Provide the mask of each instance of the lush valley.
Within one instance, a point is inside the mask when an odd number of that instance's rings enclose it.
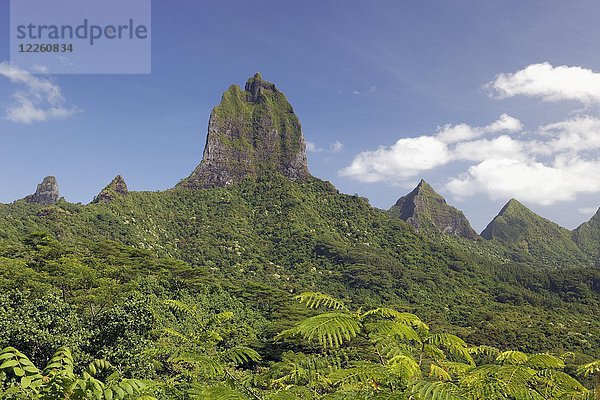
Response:
[[[364,198],[339,193],[333,185],[308,175],[301,126],[282,92],[256,74],[243,89],[232,85],[212,114],[204,160],[191,176],[171,190],[160,192],[129,192],[123,177],[116,177],[89,205],[73,204],[59,198],[55,179],[46,179],[33,196],[0,207],[0,347],[15,347],[0,354],[0,372],[5,398],[32,398],[28,382],[41,393],[49,389],[44,382],[61,375],[52,391],[76,381],[83,392],[68,398],[109,398],[122,389],[131,399],[150,393],[159,398],[253,399],[490,398],[591,398],[600,355],[600,288],[598,215],[572,233],[546,220],[512,199],[479,237],[464,216],[424,182],[387,212],[373,208]],[[84,367],[98,359],[111,363],[96,374]],[[78,365],[70,369],[44,368],[59,347],[55,365]],[[25,355],[33,364],[2,364],[2,360],[25,360]],[[16,365],[29,367],[25,386]],[[97,374],[102,391],[89,379]]]

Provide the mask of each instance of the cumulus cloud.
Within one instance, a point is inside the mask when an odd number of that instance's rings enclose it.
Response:
[[[431,136],[421,136],[414,138],[402,138],[390,147],[381,147],[374,151],[363,152],[356,156],[351,165],[340,171],[341,176],[354,178],[360,181],[369,183],[382,181],[397,182],[410,177],[416,176],[419,172],[432,169],[448,163],[451,157],[447,144]]]
[[[489,133],[508,132],[516,132],[522,130],[523,127],[521,122],[517,119],[506,114],[502,114],[498,120],[484,127],[472,127],[466,124],[461,124],[453,126],[448,124],[438,129],[437,138],[446,143],[453,143],[460,142],[465,140],[477,138]]]
[[[547,142],[539,146],[538,151],[542,152],[551,153],[564,151],[571,152],[596,151],[600,149],[600,118],[588,116],[579,116],[572,119],[546,125],[540,128],[540,134],[548,138]]]
[[[600,74],[589,69],[576,66],[553,66],[547,63],[532,64],[514,73],[504,73],[499,75],[491,82],[486,85],[493,97],[506,98],[521,95],[540,98],[545,101],[553,102],[564,100],[572,100],[587,104],[600,103]]]
[[[549,205],[564,201],[573,201],[579,193],[600,193],[600,180],[596,174],[600,167],[600,160],[586,160],[577,158],[571,159],[560,156],[550,163],[545,163],[528,160],[524,161],[509,158],[489,159],[470,167],[467,173],[460,177],[451,179],[446,188],[458,198],[464,198],[480,193],[488,194],[492,199],[505,199],[511,197],[517,197],[523,201],[545,205]]]
[[[425,172],[453,163],[460,163],[467,169],[458,176],[449,179],[446,189],[455,197],[459,199],[482,193],[494,199],[513,197],[532,203],[547,205],[575,199],[578,194],[589,193],[600,193],[600,158],[598,152],[600,148],[600,119],[588,116],[581,116],[566,121],[545,125],[524,135],[523,126],[518,119],[502,114],[498,120],[482,127],[473,127],[466,124],[440,127],[435,134],[400,139],[394,145],[358,154],[349,166],[340,171],[340,175],[364,182],[386,182],[394,184],[403,184]]]
[[[11,97],[13,101],[6,110],[6,118],[12,122],[28,124],[54,119],[64,119],[74,114],[78,110],[73,107],[67,107],[66,102],[61,93],[61,88],[56,84],[48,79],[35,76],[26,71],[10,65],[3,61],[0,65],[0,75],[5,77],[13,83],[21,86],[21,89],[16,91]],[[35,68],[39,72],[41,67]]]
[[[376,150],[363,152],[356,156],[351,165],[340,171],[340,176],[349,177],[364,182],[378,182],[383,181],[395,183],[399,183],[408,178],[415,177],[420,173],[446,164],[461,157],[469,159],[475,156],[477,149],[462,148],[459,152],[452,145],[459,142],[465,144],[475,142],[464,142],[489,133],[505,132],[512,132],[521,129],[522,125],[520,121],[503,113],[498,120],[486,126],[480,127],[472,127],[466,124],[453,125],[446,125],[438,129],[436,135],[427,135],[411,138],[402,138],[393,145],[388,147],[383,146]],[[488,147],[494,147],[491,143]]]

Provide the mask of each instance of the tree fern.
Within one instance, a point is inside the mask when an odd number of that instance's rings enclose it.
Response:
[[[463,400],[464,398],[460,394],[459,388],[451,382],[435,382],[417,381],[410,386],[410,391],[413,399],[420,400]]]
[[[346,313],[332,312],[317,315],[306,319],[302,321],[294,328],[288,330],[279,335],[279,338],[294,336],[299,336],[309,342],[317,341],[324,349],[331,348],[336,348],[355,337],[356,337],[361,330],[361,326],[354,317]]]

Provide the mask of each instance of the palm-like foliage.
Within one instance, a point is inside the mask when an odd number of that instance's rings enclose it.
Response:
[[[452,334],[430,332],[429,327],[415,315],[388,308],[377,308],[364,312],[360,310],[352,311],[341,301],[320,293],[304,293],[296,298],[310,308],[325,311],[302,321],[296,326],[281,333],[277,338],[281,340],[299,339],[310,346],[318,345],[321,350],[304,358],[323,361],[332,350],[342,351],[349,356],[340,363],[312,364],[310,369],[304,368],[302,360],[287,358],[288,370],[293,372],[273,378],[274,383],[287,383],[287,389],[299,384],[311,388],[316,398],[372,398],[453,399],[592,399],[594,394],[563,370],[565,366],[563,359],[549,354],[530,355],[517,351],[501,351],[489,346],[470,347],[460,338]],[[580,375],[585,376],[597,373],[600,368],[598,364],[592,363],[580,368]],[[475,359],[488,361],[477,367]]]
[[[90,399],[99,400],[128,399],[151,400],[155,398],[144,394],[146,387],[145,383],[139,380],[131,379],[121,379],[118,372],[114,370],[111,364],[103,360],[96,360],[88,365],[79,375],[74,372],[74,364],[72,355],[68,348],[60,348],[55,354],[43,370],[38,369],[26,356],[10,346],[0,351],[0,372],[3,372],[6,380],[3,384],[9,388],[2,394],[2,398],[9,397],[35,399],[68,399],[79,400]],[[104,381],[97,377],[102,374],[107,375]]]

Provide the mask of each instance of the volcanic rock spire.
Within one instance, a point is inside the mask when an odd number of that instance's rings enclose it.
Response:
[[[186,187],[197,188],[224,187],[236,183],[247,177],[255,177],[265,171],[277,172],[292,180],[301,180],[309,176],[306,154],[306,146],[300,122],[293,109],[283,93],[278,90],[275,85],[266,81],[257,73],[248,80],[243,91],[238,85],[233,85],[223,94],[220,104],[215,107],[211,113],[206,144],[202,161],[192,174],[180,184]]]

